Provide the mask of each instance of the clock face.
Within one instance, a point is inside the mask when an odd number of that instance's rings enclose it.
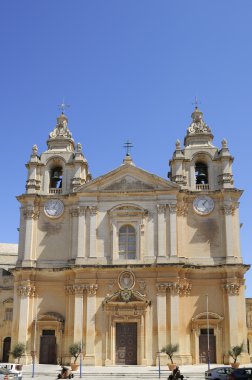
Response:
[[[61,216],[63,214],[64,210],[64,206],[63,202],[57,199],[53,199],[48,201],[47,201],[44,206],[44,211],[47,216],[52,218],[56,218]]]
[[[196,212],[197,213],[201,215],[206,215],[212,212],[214,208],[214,203],[213,199],[207,196],[200,196],[196,198],[195,198],[193,202],[193,207]]]

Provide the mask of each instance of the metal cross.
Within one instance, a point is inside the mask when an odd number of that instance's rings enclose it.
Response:
[[[197,107],[198,109],[198,104],[202,104],[199,102],[198,103],[198,99],[196,95],[195,97],[195,101],[191,104],[194,104],[196,109]]]
[[[58,105],[58,108],[62,111],[60,112],[64,113],[65,109],[70,107],[71,106],[67,104],[64,102],[64,98],[62,103]]]
[[[126,150],[126,155],[129,156],[130,154],[129,155],[130,150],[133,146],[132,143],[127,140],[127,142],[123,144],[125,145],[123,146]]]

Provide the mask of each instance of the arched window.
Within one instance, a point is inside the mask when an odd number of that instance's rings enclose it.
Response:
[[[52,169],[50,175],[50,188],[59,189],[63,188],[62,187],[62,172],[63,172],[61,167],[56,167]]]
[[[208,184],[208,169],[207,165],[201,162],[197,162],[195,166],[195,176],[196,184],[200,185],[201,184]]]
[[[129,225],[123,225],[119,230],[119,258],[122,259],[135,259],[136,257],[136,232],[133,226]]]

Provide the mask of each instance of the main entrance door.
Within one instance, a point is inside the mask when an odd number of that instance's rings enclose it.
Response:
[[[116,323],[116,364],[137,365],[137,323]]]
[[[48,333],[52,331],[54,332],[54,330],[43,330],[43,334],[40,338],[40,354],[39,363],[42,364],[57,364],[56,349],[56,336],[54,335],[45,335]]]
[[[199,358],[201,363],[207,363],[208,359],[208,334],[207,329],[201,329],[201,333],[199,337]],[[216,338],[214,335],[214,331],[213,329],[209,329],[209,349],[210,363],[216,363]]]

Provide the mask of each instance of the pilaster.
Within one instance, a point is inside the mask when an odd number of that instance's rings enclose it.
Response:
[[[22,209],[23,213],[25,228],[24,250],[24,252],[22,266],[32,266],[34,259],[35,259],[33,250],[35,246],[34,237],[34,231],[36,222],[39,216],[39,209],[33,206],[29,206],[27,207]]]
[[[96,332],[95,334],[96,326],[96,292],[98,288],[98,285],[94,284],[90,285],[89,284],[86,288],[87,293],[86,324],[86,353],[84,359],[84,364],[87,365],[95,365],[95,340]]]
[[[90,248],[89,257],[91,258],[95,258],[96,256],[96,222],[97,214],[98,210],[96,206],[91,206],[89,207],[90,221]]]
[[[169,234],[170,238],[170,256],[177,256],[177,204],[172,203],[168,205],[169,207],[169,220],[170,230]]]
[[[161,257],[167,256],[166,255],[166,220],[165,222],[166,205],[164,204],[159,204],[158,206],[157,204],[158,218],[158,230],[157,228],[158,234],[158,256]]]

